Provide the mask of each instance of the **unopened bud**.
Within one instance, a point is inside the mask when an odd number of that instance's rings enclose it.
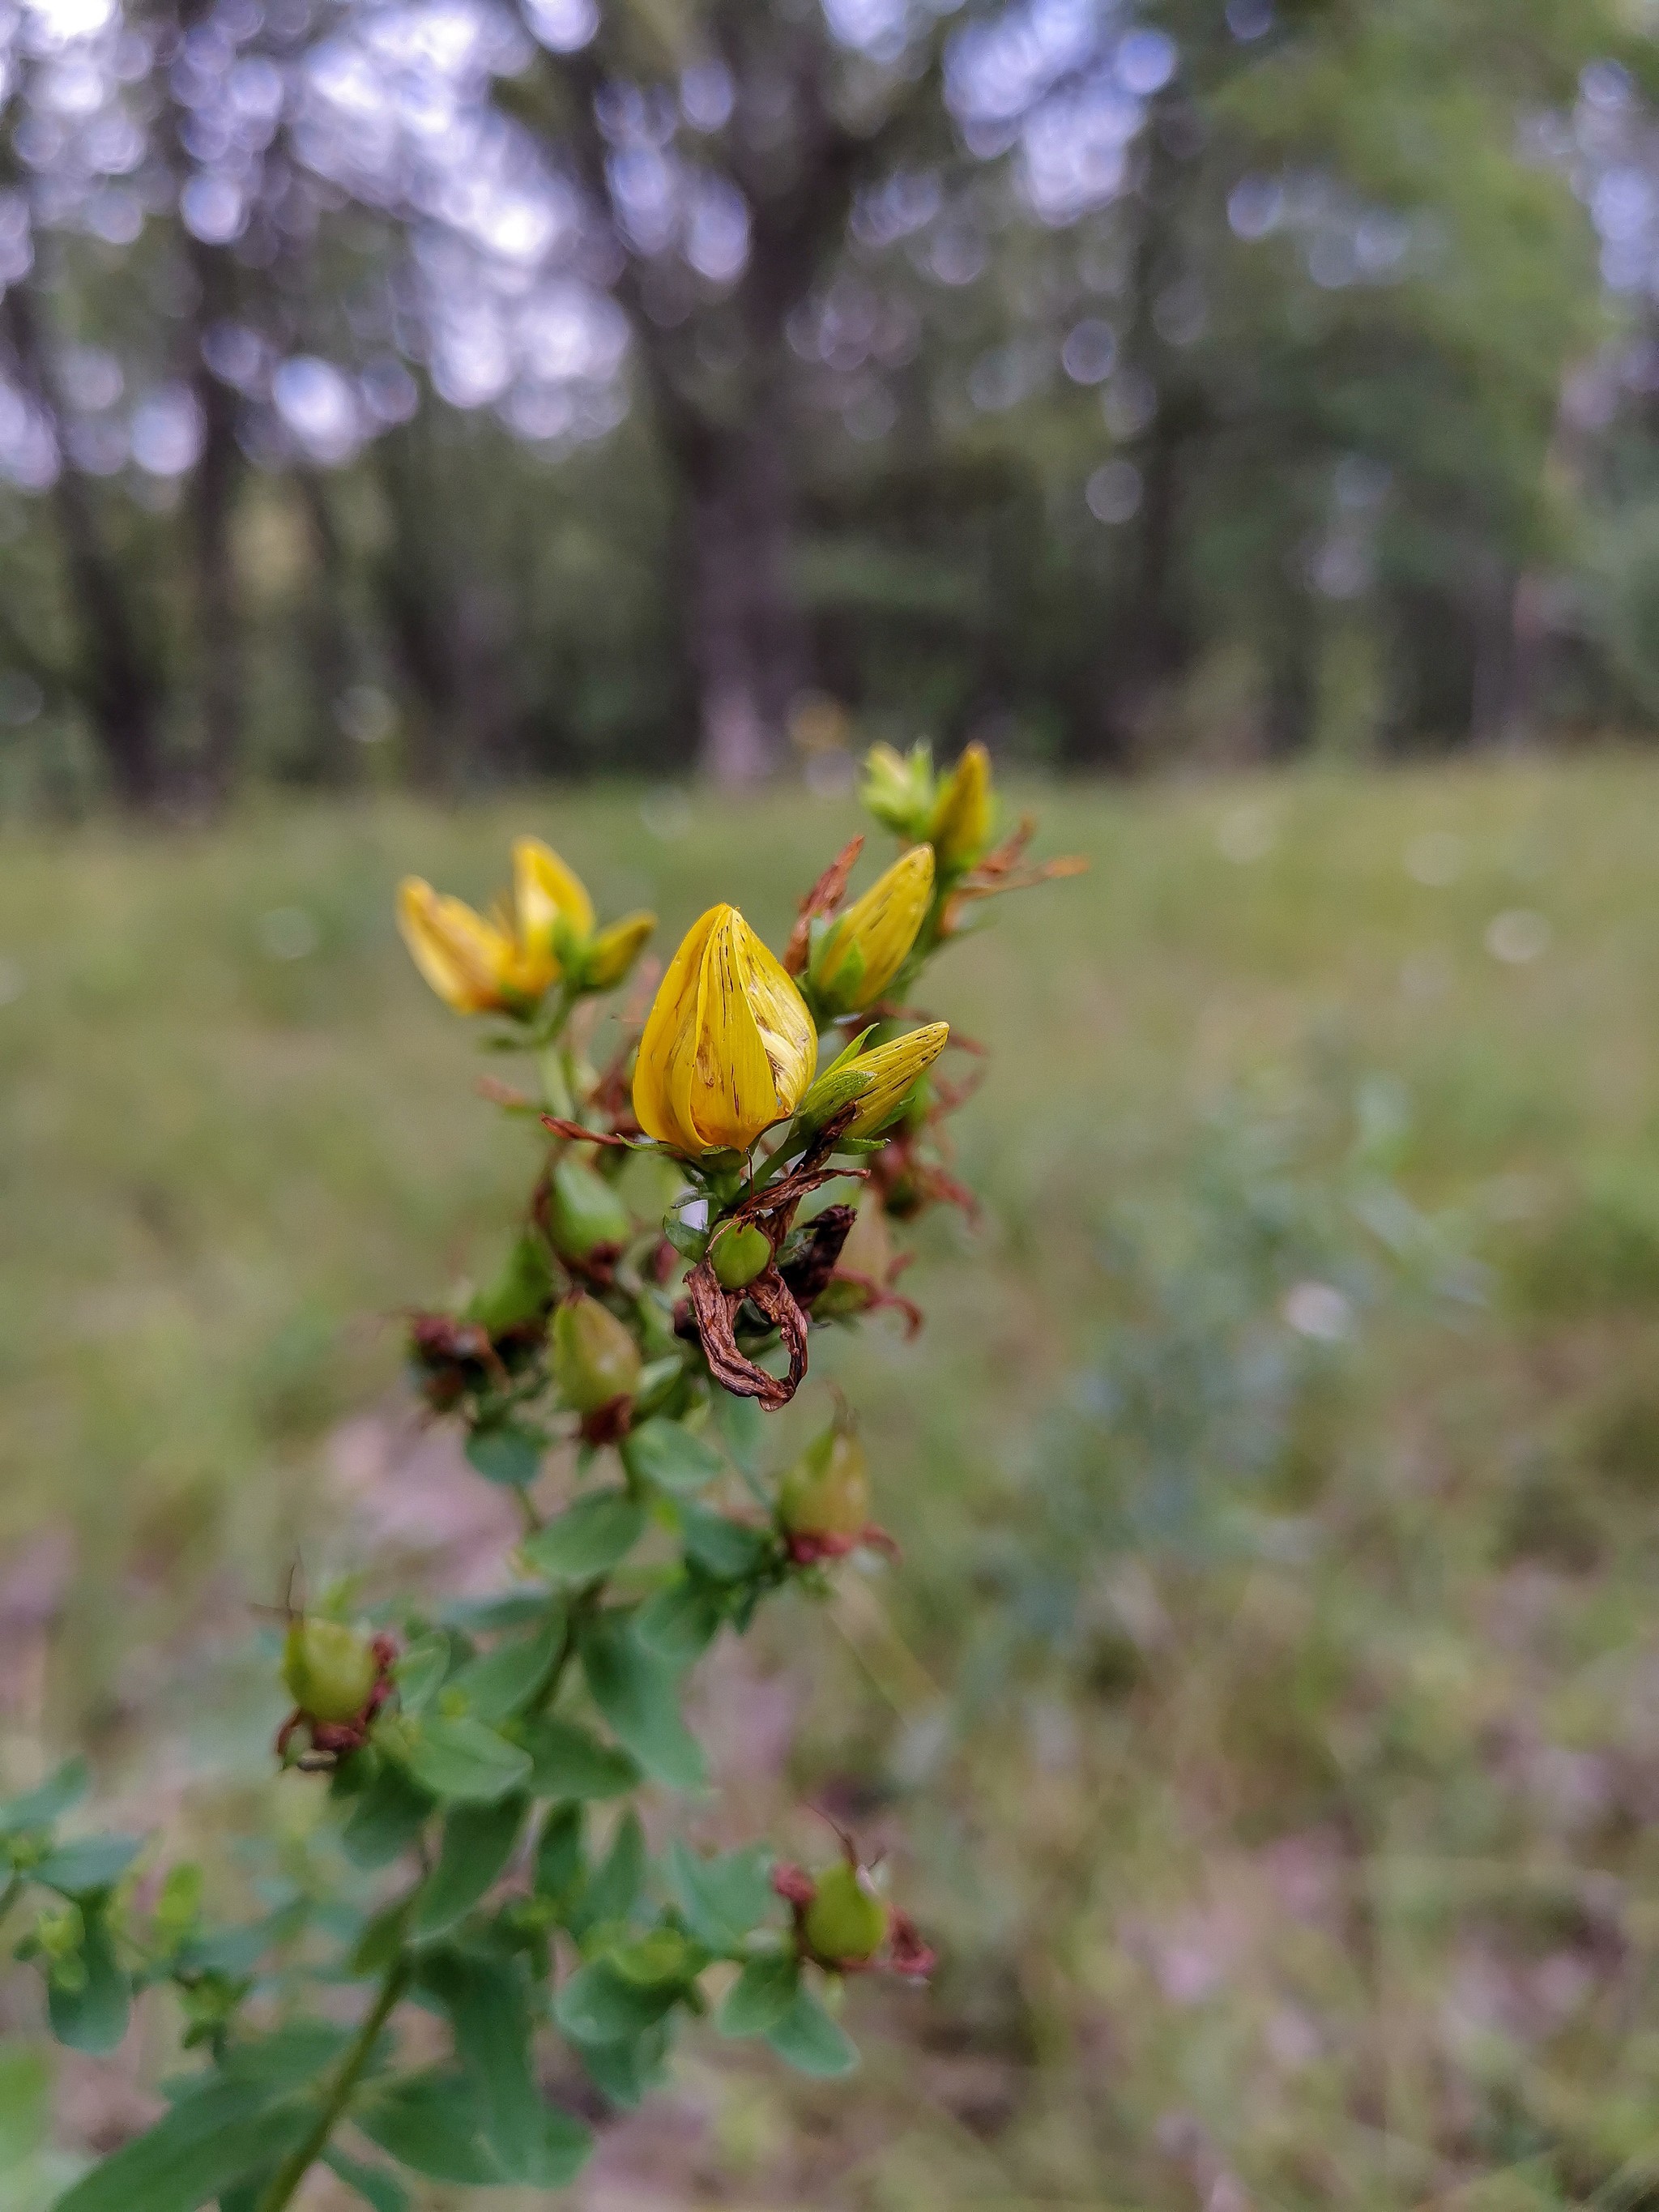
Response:
[[[642,1364],[640,1351],[624,1324],[594,1297],[584,1294],[563,1302],[555,1310],[551,1328],[551,1359],[553,1376],[564,1404],[585,1417],[633,1393],[638,1383]]]
[[[316,1617],[301,1617],[292,1621],[287,1633],[281,1675],[298,1710],[309,1719],[339,1724],[355,1719],[369,1703],[380,1675],[380,1663],[370,1642],[345,1624]]]
[[[625,978],[657,924],[654,915],[641,912],[619,921],[599,932],[586,949],[582,974],[583,987],[594,992],[612,989]]]
[[[723,1289],[734,1291],[746,1287],[763,1273],[773,1257],[772,1243],[754,1223],[730,1221],[718,1231],[709,1247],[709,1255],[717,1281]]]
[[[966,747],[951,774],[939,789],[927,830],[941,871],[950,874],[971,866],[982,854],[990,842],[994,821],[991,763],[984,744],[976,742]]]
[[[614,1186],[582,1161],[567,1156],[553,1170],[545,1215],[554,1246],[562,1257],[580,1261],[588,1260],[598,1249],[626,1244],[633,1230],[628,1211]]]
[[[849,1547],[870,1523],[871,1501],[866,1455],[856,1437],[837,1425],[815,1441],[783,1477],[779,1493],[779,1520],[787,1534]]]
[[[802,1928],[807,1947],[813,1957],[830,1966],[860,1966],[867,1963],[881,1948],[888,1933],[890,1911],[866,1870],[842,1860],[815,1877],[816,1893],[805,1912]]]
[[[467,1312],[491,1337],[537,1318],[551,1301],[552,1277],[544,1249],[535,1235],[526,1231],[516,1241],[501,1274],[489,1288],[474,1297]]]

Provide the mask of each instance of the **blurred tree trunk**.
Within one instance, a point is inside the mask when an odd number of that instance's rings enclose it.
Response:
[[[844,239],[858,188],[915,133],[919,117],[937,108],[941,26],[921,67],[866,131],[849,127],[836,110],[834,47],[819,8],[764,7],[757,0],[709,0],[697,13],[697,49],[717,56],[733,91],[730,120],[701,143],[698,161],[739,192],[750,219],[749,254],[729,283],[705,288],[674,251],[636,252],[615,202],[601,111],[608,94],[677,76],[683,59],[649,8],[618,3],[604,10],[600,34],[580,52],[548,58],[539,85],[512,95],[517,112],[572,150],[593,207],[609,223],[619,270],[614,293],[625,310],[665,449],[678,483],[687,663],[696,696],[700,766],[723,784],[754,781],[783,760],[791,704],[811,682],[806,627],[791,560],[807,446],[793,404],[799,380],[787,328]]]
[[[237,396],[209,370],[203,353],[206,331],[231,307],[229,274],[222,255],[192,240],[190,262],[198,283],[198,310],[191,326],[194,355],[191,382],[203,425],[203,447],[190,486],[190,518],[193,539],[194,625],[200,661],[198,681],[200,720],[199,775],[204,798],[210,805],[222,805],[228,794],[242,752],[245,717],[244,615],[233,531],[234,504],[243,463],[237,434]]]
[[[9,283],[0,309],[19,380],[48,426],[58,448],[58,467],[51,497],[64,557],[72,617],[79,644],[75,681],[118,801],[131,811],[153,811],[164,795],[159,730],[160,690],[139,640],[118,559],[104,534],[89,483],[73,465],[64,434],[65,416],[42,319],[34,276]]]
[[[301,467],[293,476],[311,550],[311,581],[302,622],[313,697],[314,747],[309,767],[319,781],[338,785],[350,781],[354,769],[349,738],[342,723],[342,703],[355,676],[354,643],[349,613],[351,580],[349,564],[322,474],[316,469]]]

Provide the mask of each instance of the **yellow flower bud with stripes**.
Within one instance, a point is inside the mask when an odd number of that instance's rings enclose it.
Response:
[[[878,1001],[905,963],[928,912],[933,894],[934,858],[932,845],[920,843],[907,853],[841,917],[825,930],[809,963],[808,977],[814,1002],[827,1020],[868,1008]]]
[[[647,1135],[690,1158],[721,1148],[746,1151],[763,1130],[793,1115],[816,1071],[817,1047],[815,1026],[796,984],[733,907],[714,906],[692,926],[664,977],[641,1037],[633,1090],[635,1114]]]

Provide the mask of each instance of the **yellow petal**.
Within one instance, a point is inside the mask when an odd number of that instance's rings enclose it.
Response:
[[[458,1012],[472,1013],[500,1007],[514,954],[510,941],[459,899],[437,895],[425,880],[411,877],[403,880],[398,896],[398,921],[401,934],[419,970],[435,993]]]
[[[580,880],[548,845],[532,836],[515,840],[513,849],[514,902],[519,937],[526,950],[550,951],[555,926],[562,916],[582,939],[592,934],[595,918],[591,898]]]
[[[670,1101],[668,1079],[671,1064],[688,1037],[695,1051],[695,1023],[699,977],[704,950],[714,923],[729,909],[715,906],[699,918],[684,937],[660,982],[642,1034],[637,1056],[633,1093],[635,1115],[645,1133],[680,1151],[694,1153],[702,1148],[694,1133],[676,1121]]]
[[[988,846],[993,829],[992,770],[988,754],[982,743],[975,742],[966,748],[937,800],[927,832],[942,869],[958,869],[972,864]]]
[[[896,1114],[921,1077],[942,1050],[949,1036],[948,1024],[936,1023],[908,1033],[864,1055],[855,1065],[875,1079],[860,1099],[856,1115],[845,1133],[852,1137],[869,1137],[878,1133]]]
[[[769,949],[738,914],[735,921],[745,990],[772,1073],[780,1115],[793,1113],[816,1073],[817,1053],[817,1030],[797,985]]]
[[[750,933],[738,910],[726,907],[706,943],[699,975],[694,1050],[678,1058],[671,1072],[671,1090],[677,1117],[695,1130],[703,1147],[744,1149],[781,1115],[778,1085],[749,988],[750,967],[744,939]]]
[[[656,926],[656,915],[642,911],[609,926],[594,939],[585,970],[587,987],[595,990],[611,989],[624,979]]]
[[[932,845],[921,843],[905,854],[846,913],[826,939],[813,965],[813,980],[830,1010],[837,1014],[869,1008],[879,999],[907,959],[931,903],[934,878],[934,857]]]

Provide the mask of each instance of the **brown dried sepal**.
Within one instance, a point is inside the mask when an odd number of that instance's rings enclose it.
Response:
[[[607,1402],[583,1418],[580,1426],[580,1439],[589,1446],[600,1447],[619,1443],[629,1432],[632,1424],[634,1401],[630,1395],[623,1395]]]
[[[729,1291],[719,1285],[709,1255],[700,1261],[686,1279],[690,1316],[714,1378],[733,1395],[756,1398],[765,1410],[778,1410],[793,1397],[807,1368],[807,1316],[793,1288],[779,1270],[776,1257],[803,1198],[828,1182],[847,1176],[861,1176],[865,1171],[825,1165],[855,1110],[850,1106],[820,1131],[793,1170],[738,1203],[729,1218],[758,1226],[770,1245],[773,1257],[761,1274],[742,1289]],[[775,1377],[741,1352],[736,1341],[737,1318],[746,1302],[779,1332],[788,1357],[788,1372],[784,1378]]]
[[[986,854],[954,886],[940,920],[939,936],[949,937],[960,927],[960,908],[967,902],[1086,872],[1088,859],[1079,855],[1063,856],[1022,868],[1020,865],[1036,829],[1035,818],[1027,815],[1004,844]]]
[[[811,926],[814,920],[834,914],[844,896],[850,876],[866,842],[861,834],[853,837],[799,903],[798,916],[782,957],[782,965],[791,975],[800,974],[805,967],[810,951]]]

